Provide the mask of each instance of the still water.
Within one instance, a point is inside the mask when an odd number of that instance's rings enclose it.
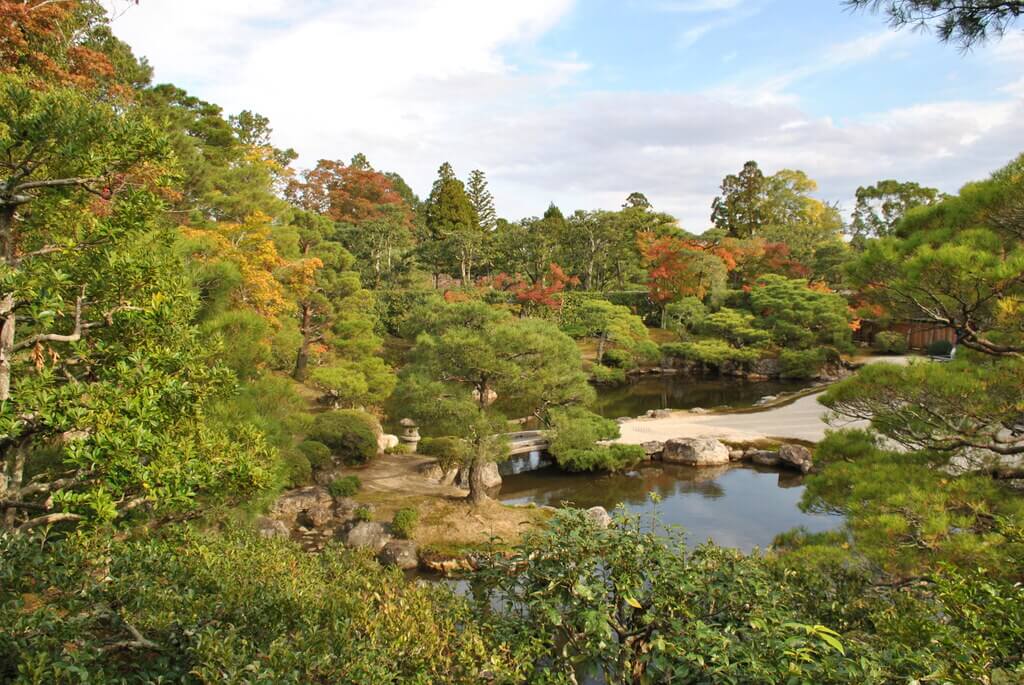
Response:
[[[630,513],[648,516],[656,506],[662,525],[681,525],[686,530],[688,544],[695,545],[710,539],[720,545],[746,550],[769,545],[776,534],[801,525],[811,532],[827,531],[841,525],[842,517],[802,512],[798,506],[804,489],[802,475],[791,472],[752,466],[733,466],[698,468],[664,464],[643,467],[629,473],[606,475],[564,473],[552,467],[505,477],[499,496],[500,501],[510,504],[534,503],[538,505],[561,506],[566,503],[583,508],[602,506],[610,511],[621,502]],[[648,496],[651,491],[660,494],[662,501],[655,505]]]
[[[641,415],[652,409],[681,409],[727,407],[749,407],[765,396],[795,391],[807,387],[807,383],[796,381],[749,381],[732,378],[704,378],[679,374],[673,375],[639,377],[635,382],[623,386],[598,388],[598,398],[592,410],[607,418],[632,417]]]

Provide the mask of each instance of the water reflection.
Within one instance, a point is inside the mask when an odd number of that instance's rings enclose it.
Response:
[[[696,407],[742,407],[751,406],[763,397],[806,388],[806,383],[786,381],[749,381],[733,378],[703,378],[677,374],[673,375],[641,377],[633,383],[618,387],[603,387],[598,389],[598,398],[593,410],[604,416],[610,418],[639,416],[652,409],[690,409]]]
[[[584,508],[602,506],[610,510],[621,503],[632,513],[649,513],[657,506],[662,523],[683,526],[687,531],[689,544],[698,544],[710,539],[721,545],[746,550],[769,545],[776,534],[800,525],[813,532],[829,530],[840,525],[842,518],[833,515],[804,513],[797,507],[804,488],[800,474],[759,467],[731,466],[700,468],[670,465],[645,466],[629,473],[612,475],[570,474],[552,468],[506,477],[499,496],[502,501],[512,504],[535,503],[539,505],[560,506],[567,503]],[[663,501],[655,506],[650,500],[649,492],[657,492]]]

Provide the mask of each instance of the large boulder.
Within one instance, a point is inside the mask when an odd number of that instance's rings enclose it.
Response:
[[[762,466],[773,467],[779,465],[779,455],[775,452],[764,450],[752,450],[746,454],[746,458],[753,463]]]
[[[600,506],[595,506],[586,511],[587,516],[600,528],[608,528],[612,522],[612,518],[605,508]]]
[[[642,443],[641,447],[644,449],[646,459],[651,460],[657,460],[661,459],[664,448],[664,443],[660,441],[650,441],[648,442]]]
[[[273,538],[280,537],[285,538],[289,537],[289,530],[287,526],[279,520],[264,516],[260,516],[255,520],[256,530],[260,536],[266,538]]]
[[[438,462],[429,462],[419,467],[418,472],[425,478],[443,485],[450,485],[455,482],[459,472],[458,466],[450,467],[447,471],[442,468]]]
[[[500,488],[503,481],[497,463],[493,462],[488,462],[482,466],[482,483],[485,488],[489,490]],[[464,467],[459,470],[457,486],[464,489],[470,489],[470,467]]]
[[[802,473],[808,473],[813,467],[812,455],[809,449],[800,445],[787,444],[780,447],[779,454],[779,462],[783,465],[798,470]]]
[[[721,465],[730,463],[729,448],[718,440],[709,438],[684,438],[670,440],[665,443],[662,460],[666,462],[700,467]]]
[[[285,492],[276,502],[271,512],[272,517],[282,522],[289,527],[293,527],[298,523],[307,527],[319,527],[325,524],[333,518],[334,499],[324,486],[309,486]]]
[[[344,529],[341,534],[342,540],[347,547],[358,549],[367,549],[374,553],[380,552],[393,538],[381,523],[363,521],[354,524]]]
[[[380,452],[384,452],[387,450],[398,446],[399,442],[398,436],[391,434],[381,434],[377,436],[378,448]]]
[[[415,569],[419,564],[418,551],[418,547],[415,542],[408,540],[391,540],[384,545],[378,555],[378,559],[382,564],[387,565],[395,566],[403,570]]]
[[[748,375],[753,378],[778,378],[781,374],[781,363],[779,359],[770,357],[756,360],[750,363],[748,367]]]

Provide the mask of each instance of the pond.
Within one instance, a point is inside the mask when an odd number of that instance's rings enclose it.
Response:
[[[634,382],[621,386],[596,388],[598,397],[593,410],[606,418],[631,417],[640,416],[653,409],[680,409],[730,407],[736,408],[753,406],[761,397],[800,390],[808,386],[807,382],[796,381],[750,381],[734,378],[704,378],[681,374],[642,376]]]
[[[717,544],[746,551],[771,544],[776,534],[801,525],[812,533],[838,528],[843,518],[833,515],[804,513],[798,507],[804,488],[802,475],[792,472],[747,465],[699,468],[663,464],[646,466],[624,474],[603,475],[566,473],[552,467],[505,477],[499,496],[504,503],[560,506],[567,503],[584,508],[602,506],[610,511],[621,502],[631,514],[649,515],[656,506],[662,525],[679,525],[686,529],[688,544],[695,545],[710,539]],[[648,495],[652,491],[661,495],[661,502],[655,505]]]

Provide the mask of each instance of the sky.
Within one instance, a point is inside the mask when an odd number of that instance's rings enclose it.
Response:
[[[271,118],[276,146],[299,151],[299,169],[363,152],[377,170],[399,172],[420,196],[426,196],[441,164],[448,160],[464,180],[474,168],[487,173],[499,215],[512,220],[541,214],[552,201],[567,214],[576,209],[617,209],[631,191],[644,192],[656,209],[674,214],[686,230],[700,232],[708,228],[710,207],[723,177],[753,159],[769,174],[785,167],[804,171],[819,184],[818,197],[851,210],[856,188],[886,178],[917,181],[951,193],[1024,153],[1024,24],[1004,38],[964,54],[924,31],[892,31],[880,15],[847,12],[840,0],[185,0],[144,0],[116,12],[114,32],[154,65],[156,82],[171,82],[233,114],[247,108]]]

